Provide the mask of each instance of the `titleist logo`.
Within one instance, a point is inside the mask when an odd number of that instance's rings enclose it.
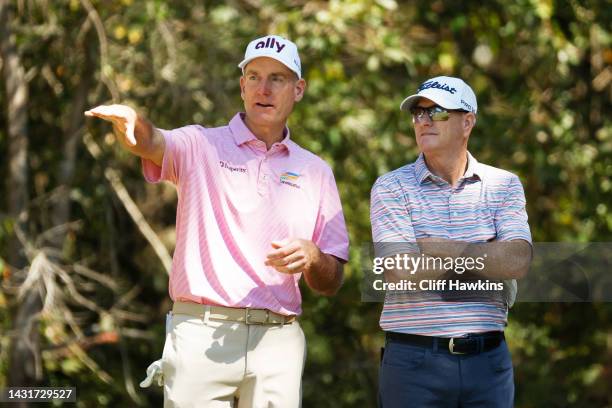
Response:
[[[423,83],[419,88],[418,87],[417,93],[430,88],[440,89],[450,93],[453,94],[456,92],[456,89],[446,84],[440,83],[437,81],[431,81]]]

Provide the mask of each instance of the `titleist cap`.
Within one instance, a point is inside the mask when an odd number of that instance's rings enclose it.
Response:
[[[417,93],[404,99],[400,106],[401,110],[409,111],[418,101],[421,98],[427,98],[443,108],[450,109],[459,109],[475,113],[477,113],[477,104],[476,97],[471,87],[460,78],[444,76],[440,76],[428,80],[421,84],[417,90]]]

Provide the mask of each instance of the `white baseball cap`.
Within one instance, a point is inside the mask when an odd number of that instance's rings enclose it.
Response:
[[[428,80],[421,84],[417,90],[417,93],[404,99],[399,109],[408,111],[416,104],[421,97],[429,99],[441,107],[448,109],[459,109],[475,113],[476,115],[477,109],[477,104],[476,97],[471,87],[460,78],[444,76],[440,76]]]
[[[297,74],[298,78],[301,78],[301,63],[296,44],[282,37],[274,35],[269,35],[254,40],[249,43],[246,49],[244,59],[237,67],[243,69],[251,61],[256,58],[265,57],[276,59]]]

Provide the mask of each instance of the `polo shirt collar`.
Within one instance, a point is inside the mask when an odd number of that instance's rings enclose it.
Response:
[[[229,123],[229,128],[236,144],[239,146],[246,143],[259,140],[251,131],[244,122],[244,112],[239,112],[233,117]],[[283,145],[289,150],[291,145],[290,132],[286,125],[283,132],[284,136],[283,140],[278,143]]]
[[[425,180],[429,178],[434,179],[436,176],[428,169],[423,153],[420,153],[415,163],[415,175],[417,180],[419,184],[422,184]],[[480,174],[480,167],[478,162],[468,151],[467,154],[468,166],[464,174],[460,179],[465,179],[476,178],[481,179]]]
[[[478,161],[473,157],[469,151],[467,153],[468,162],[468,166],[464,175],[462,178],[464,179],[468,179],[473,178],[481,179],[480,169],[481,171],[481,169]]]
[[[429,170],[426,164],[423,153],[420,153],[415,163],[415,173],[418,183],[421,184],[429,177],[433,175],[432,174]]]

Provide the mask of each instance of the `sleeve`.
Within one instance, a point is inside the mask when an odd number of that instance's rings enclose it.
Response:
[[[532,243],[531,233],[528,223],[528,218],[526,210],[526,201],[523,188],[518,176],[513,174],[506,189],[507,193],[503,203],[497,210],[494,217],[494,222],[497,234],[497,241],[507,241],[521,239],[526,241]]]
[[[395,255],[401,253],[418,253],[419,249],[416,243],[416,238],[410,214],[398,192],[399,186],[395,189],[391,188],[388,183],[383,181],[379,178],[375,183],[371,191],[371,201],[370,214],[375,255],[378,257],[386,257]]]
[[[205,139],[202,134],[202,128],[198,126],[186,126],[181,128],[170,130],[159,129],[165,140],[165,149],[161,168],[148,159],[141,159],[143,174],[147,182],[152,183],[157,183],[161,181],[168,181],[176,185],[178,185],[182,177],[190,172],[198,157],[203,157],[203,148],[202,143]]]
[[[328,168],[323,176],[318,213],[313,235],[313,241],[323,253],[329,254],[347,262],[349,258],[348,250],[349,246],[349,240],[341,203],[333,172]]]

